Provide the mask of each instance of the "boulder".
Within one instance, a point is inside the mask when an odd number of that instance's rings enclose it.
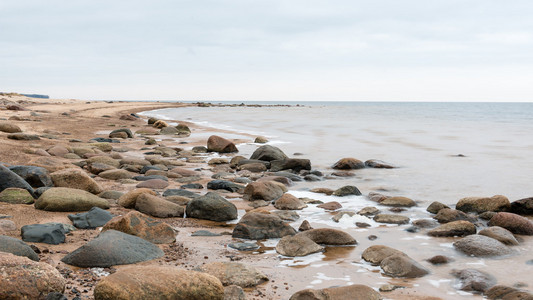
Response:
[[[32,187],[20,176],[6,167],[0,164],[0,192],[8,188],[19,188],[26,189],[33,196],[31,197],[35,197],[34,191]]]
[[[143,188],[139,188],[134,190],[133,190],[126,193],[119,198],[117,202],[120,206],[127,208],[134,208],[138,197],[143,194],[157,195],[157,193],[156,192],[149,189]]]
[[[518,245],[519,243],[512,233],[506,229],[498,226],[491,226],[480,231],[479,234],[482,235],[490,237],[499,241],[507,245]]]
[[[389,163],[379,160],[373,159],[371,159],[364,162],[365,166],[371,168],[381,168],[390,169],[395,168],[395,166]]]
[[[80,211],[87,211],[94,207],[98,207],[104,209],[108,209],[110,205],[108,201],[90,193],[82,190],[76,189],[57,187],[47,189],[35,202],[35,208],[47,211],[59,211],[63,212]]]
[[[448,209],[450,208],[446,205],[437,201],[434,201],[428,206],[426,210],[431,213],[436,214],[442,209],[446,208]]]
[[[15,223],[11,220],[3,218],[0,218],[0,234],[3,234],[9,232],[18,230],[17,229],[17,227]]]
[[[124,169],[111,169],[99,173],[98,175],[102,178],[112,180],[129,179],[133,178],[134,174]]]
[[[110,166],[106,164],[96,162],[89,165],[87,165],[87,170],[91,173],[97,175],[106,171],[113,170],[117,169],[116,168],[112,166]]]
[[[518,200],[517,200],[511,203],[511,207],[510,212],[521,215],[533,215],[533,197],[528,197],[530,198],[526,198]]]
[[[342,206],[339,202],[335,201],[332,201],[324,203],[316,206],[319,208],[321,208],[327,210],[334,210],[341,209],[342,207]]]
[[[190,191],[182,189],[168,189],[164,191],[163,196],[164,197],[178,196],[185,197],[193,199],[194,198],[200,197],[200,195]]]
[[[167,181],[160,179],[149,179],[151,180],[144,181],[136,185],[136,188],[140,188],[159,189],[163,189],[169,186],[169,184]]]
[[[34,242],[52,244],[56,245],[65,242],[65,235],[67,232],[62,224],[58,223],[49,223],[47,224],[38,224],[26,225],[21,227],[21,232],[22,240],[26,242]]]
[[[434,218],[435,219],[440,223],[445,223],[462,220],[473,222],[477,221],[476,220],[476,216],[470,215],[458,210],[448,208],[444,208],[439,210],[437,214]]]
[[[260,136],[259,136],[255,138],[254,143],[256,143],[263,144],[268,143],[268,139],[264,137]]]
[[[280,198],[275,201],[274,206],[276,208],[282,210],[300,210],[308,206],[302,201],[296,197],[288,193],[284,193]]]
[[[125,133],[125,138],[133,138],[134,136],[131,130],[126,128],[121,128],[119,129],[114,130],[109,134],[109,138],[118,137],[124,137],[119,133]]]
[[[310,254],[319,252],[324,251],[324,247],[319,245],[309,238],[309,237],[297,234],[293,236],[285,236],[280,240],[276,246],[276,250],[279,254],[292,257],[299,256],[305,256]]]
[[[405,197],[387,197],[387,198],[381,201],[379,201],[379,204],[386,206],[399,207],[409,207],[416,206],[416,204],[412,199]]]
[[[25,257],[13,255],[14,254],[0,252],[0,280],[0,299],[43,299],[47,294],[55,292],[63,293],[65,289],[66,281],[58,270],[49,264],[41,262],[36,262]]]
[[[69,214],[68,217],[73,223],[76,228],[83,229],[93,229],[104,226],[104,225],[115,216],[99,207],[92,207],[88,212],[75,214]]]
[[[500,212],[503,211],[509,211],[511,207],[510,202],[507,197],[501,195],[497,195],[492,197],[469,197],[461,199],[459,201],[456,205],[456,209],[465,212],[469,212],[482,213],[488,211]]]
[[[190,129],[187,125],[183,124],[179,124],[175,127],[178,131],[178,134],[184,136],[189,136],[191,134],[191,130]]]
[[[208,138],[207,144],[207,148],[209,152],[229,153],[238,152],[238,150],[234,143],[226,139],[219,136],[213,135]]]
[[[12,134],[8,134],[7,138],[9,139],[18,140],[30,141],[35,140],[40,140],[39,136],[31,134],[21,133],[10,133]]]
[[[0,130],[1,132],[12,133],[22,132],[21,128],[15,124],[2,122],[0,124]]]
[[[224,289],[220,281],[215,277],[205,273],[181,269],[170,266],[130,266],[132,267],[123,268],[99,281],[94,290],[94,296],[95,300],[109,300],[107,299],[126,300],[162,299],[185,300],[202,300],[206,299],[219,300],[224,300]]]
[[[475,225],[468,221],[454,221],[442,225],[436,228],[429,231],[427,235],[438,237],[443,237],[464,236],[470,235],[476,233],[476,229]]]
[[[296,234],[296,230],[286,223],[276,215],[267,213],[253,212],[249,212],[243,216],[239,222],[234,228],[232,235],[235,238],[243,238],[256,240],[274,238],[280,238],[287,235],[292,235]]]
[[[255,268],[238,262],[211,262],[213,263],[208,263],[200,267],[199,270],[215,277],[219,279],[224,286],[235,285],[239,286],[243,288],[252,287],[256,286],[268,280],[269,278]]]
[[[484,292],[484,296],[489,299],[493,300],[497,299],[508,300],[533,300],[533,294],[526,291],[523,291],[517,288],[500,285],[495,285],[489,289]]]
[[[291,296],[288,300],[343,300],[347,299],[376,300],[380,300],[384,298],[376,291],[370,287],[364,285],[354,284],[347,286],[326,288],[318,290],[312,289],[307,289],[299,291]]]
[[[250,159],[254,159],[264,161],[271,161],[280,160],[282,161],[288,158],[282,150],[276,147],[269,145],[263,145],[255,150],[251,156]]]
[[[458,288],[463,291],[472,292],[477,292],[482,293],[496,285],[496,278],[490,274],[474,269],[465,269],[461,270],[456,270],[452,272],[452,275],[458,279]]]
[[[45,187],[52,187],[53,183],[49,173],[45,168],[34,166],[15,165],[9,167],[10,170],[18,175],[34,188]]]
[[[263,181],[261,182],[253,182],[247,185],[244,191],[244,198],[249,201],[260,200],[271,201],[279,199],[288,189],[282,184],[278,182],[272,181]]]
[[[136,211],[132,211],[125,215],[116,217],[107,222],[101,231],[111,230],[115,230],[139,237],[152,243],[157,244],[168,244],[176,241],[176,234],[170,225],[156,220],[149,217],[148,216]]]
[[[214,180],[209,182],[208,181],[207,187],[208,189],[217,190],[221,189],[226,190],[230,192],[237,192],[244,189],[245,187],[241,185],[225,180]]]
[[[30,193],[25,189],[17,188],[7,188],[0,192],[0,202],[8,203],[13,204],[32,204],[34,203],[34,199]]]
[[[385,274],[392,277],[414,278],[422,277],[430,273],[429,271],[417,262],[408,256],[404,254],[395,254],[385,258],[381,261],[380,266]]]
[[[299,172],[302,170],[311,170],[311,163],[309,159],[304,159],[286,158],[288,159],[278,160],[274,160],[270,161],[270,169],[273,173],[274,172],[285,170],[292,170],[295,172]]]
[[[227,221],[237,219],[238,215],[236,206],[227,200],[216,193],[212,192],[208,192],[208,193],[202,196],[196,198],[191,201],[187,204],[186,211],[187,217],[210,220],[215,221]]]
[[[331,167],[334,169],[343,170],[347,170],[360,169],[365,168],[365,164],[360,160],[353,158],[343,158],[338,161]]]
[[[183,217],[185,209],[181,206],[171,202],[148,193],[141,193],[137,198],[135,205],[135,209],[141,212],[149,215],[155,217],[163,218],[174,217]]]
[[[26,257],[34,261],[39,261],[39,257],[31,247],[24,242],[18,239],[12,237],[0,235],[0,253],[3,252],[10,253],[19,256]]]
[[[335,191],[331,189],[327,188],[314,188],[310,190],[310,191],[314,193],[318,193],[328,195],[332,195]]]
[[[91,241],[65,256],[61,261],[67,264],[84,268],[91,267],[110,267],[116,265],[130,264],[155,259],[163,256],[164,252],[155,245],[141,238],[114,230],[107,230]]]
[[[503,212],[499,212],[489,220],[489,226],[499,226],[504,228],[510,231],[515,234],[529,235],[533,235],[533,222],[526,218],[516,214]]]
[[[396,224],[400,225],[409,223],[410,219],[408,217],[400,215],[392,214],[378,214],[374,216],[373,220],[376,222],[381,223]]]
[[[84,190],[93,194],[98,194],[103,191],[102,187],[95,181],[86,174],[83,170],[79,169],[65,169],[54,172],[50,174],[55,187],[63,187],[67,188]]]
[[[358,188],[354,186],[344,186],[334,191],[333,194],[335,196],[342,197],[346,196],[353,195],[359,196],[362,195]]]
[[[469,235],[453,243],[453,246],[459,251],[471,256],[482,257],[500,256],[513,254],[515,252],[504,244],[497,240],[486,236],[480,235]]]
[[[50,155],[60,157],[64,157],[65,155],[70,153],[69,148],[66,147],[61,145],[55,145],[47,150],[47,151]]]
[[[327,228],[318,228],[304,231],[297,234],[297,236],[303,236],[307,237],[313,241],[318,244],[327,245],[334,245],[338,246],[351,245],[356,245],[357,241],[349,234],[343,231],[337,229]]]
[[[406,254],[400,251],[390,247],[382,245],[375,245],[366,249],[362,254],[362,258],[366,261],[374,265],[380,265],[382,261],[386,258],[390,256],[401,255],[406,255]]]

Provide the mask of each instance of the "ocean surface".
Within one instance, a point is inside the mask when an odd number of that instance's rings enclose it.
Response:
[[[342,157],[353,157],[361,160],[378,159],[396,165],[395,169],[365,169],[353,171],[356,176],[334,180],[296,183],[290,190],[295,196],[340,202],[344,209],[358,210],[366,206],[377,206],[363,196],[335,197],[308,192],[313,187],[326,187],[334,189],[346,185],[356,185],[364,195],[374,191],[393,196],[406,196],[418,202],[418,206],[402,213],[412,219],[432,217],[424,210],[431,202],[438,201],[453,207],[462,197],[504,195],[512,201],[533,196],[533,103],[448,103],[284,102],[291,106],[235,107],[191,107],[151,111],[143,114],[170,120],[191,122],[205,128],[224,129],[222,136],[230,139],[237,138],[253,141],[254,136],[266,136],[270,144],[280,148],[289,156],[311,159],[313,168],[327,174],[332,172],[331,166]],[[301,259],[284,258],[279,265],[283,267],[308,267],[313,269],[301,278],[310,282],[303,287],[320,288],[336,284],[365,283],[374,287],[395,281],[380,275],[376,278],[376,270],[361,261],[360,254],[368,246],[381,243],[402,250],[419,262],[437,254],[446,255],[461,265],[475,267],[495,275],[500,283],[510,285],[526,280],[515,271],[533,269],[525,262],[532,259],[533,239],[527,238],[520,246],[520,252],[528,254],[499,260],[464,257],[452,248],[453,240],[448,238],[430,238],[423,233],[410,233],[404,230],[410,225],[385,227],[363,217],[343,217],[339,223],[332,222],[330,213],[311,205],[300,212],[301,219],[293,224],[296,229],[305,218],[315,227],[331,227],[343,229],[354,235],[360,244],[355,251],[328,251]],[[444,298],[470,297],[470,293],[458,292],[454,287],[454,282],[449,275],[454,266],[439,269],[412,284]],[[259,145],[249,142],[238,145],[240,155],[249,157]],[[192,132],[191,137],[206,138],[213,132],[200,129]],[[372,226],[366,230],[354,227],[356,221],[368,222]],[[379,243],[368,242],[368,234],[377,234]],[[358,268],[357,275],[351,273],[354,266]],[[377,207],[387,212],[387,207]],[[271,241],[273,247],[278,241]]]

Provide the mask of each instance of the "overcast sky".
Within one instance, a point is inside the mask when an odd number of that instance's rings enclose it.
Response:
[[[0,91],[49,94],[53,98],[104,99],[231,100],[300,100],[405,101],[533,101],[533,1],[529,0],[327,0],[322,1],[306,0],[189,0],[111,1],[1,0],[0,5]]]

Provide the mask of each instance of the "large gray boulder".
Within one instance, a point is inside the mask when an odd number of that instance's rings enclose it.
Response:
[[[34,188],[45,187],[52,187],[53,183],[49,173],[45,168],[34,166],[16,165],[14,166],[10,166],[9,169],[18,175]]]
[[[187,217],[210,220],[215,221],[227,221],[236,219],[238,217],[237,210],[236,206],[227,200],[216,193],[212,192],[208,192],[208,193],[200,197],[194,199],[188,203],[186,209],[186,213]]]
[[[114,215],[105,210],[98,207],[92,207],[88,212],[75,214],[69,214],[68,217],[73,223],[76,228],[83,229],[92,229],[103,226],[110,220],[114,217]]]
[[[18,256],[23,256],[28,258],[34,261],[39,261],[39,257],[31,247],[24,242],[18,239],[12,237],[0,235],[0,252],[4,252],[11,253]]]
[[[47,211],[57,211],[64,212],[87,211],[94,207],[98,207],[104,209],[108,209],[110,205],[108,201],[90,193],[82,190],[76,189],[57,187],[46,190],[35,202],[35,208]]]

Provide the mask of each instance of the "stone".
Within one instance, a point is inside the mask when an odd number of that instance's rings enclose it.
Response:
[[[267,167],[262,163],[249,163],[247,164],[239,165],[238,170],[243,170],[248,171],[254,173],[259,173],[267,171]]]
[[[140,188],[159,189],[163,189],[169,186],[169,184],[167,181],[160,179],[149,179],[151,180],[144,181],[136,185],[136,188]]]
[[[493,216],[488,223],[489,226],[499,226],[504,228],[515,234],[529,235],[533,235],[533,222],[526,218],[516,214],[504,212],[500,212]]]
[[[111,230],[116,230],[128,234],[136,236],[155,244],[165,244],[174,243],[176,240],[176,234],[170,225],[153,219],[148,216],[136,211],[132,211],[123,216],[117,216],[106,223],[102,230],[102,231]]]
[[[174,127],[163,127],[160,131],[159,133],[162,135],[174,135],[179,133],[179,131]]]
[[[308,206],[299,199],[292,195],[288,193],[284,193],[280,198],[275,201],[274,206],[276,208],[282,210],[300,210]]]
[[[163,197],[176,196],[180,196],[189,198],[193,199],[194,198],[200,197],[200,195],[190,191],[182,189],[168,189],[163,193]]]
[[[439,210],[437,214],[434,218],[435,219],[440,223],[447,223],[449,222],[463,220],[472,222],[476,222],[476,218],[474,216],[470,215],[458,210],[448,208],[444,208],[440,210]]]
[[[347,170],[360,169],[365,168],[365,164],[361,161],[357,159],[353,158],[343,158],[338,161],[332,166],[333,169],[342,170]]]
[[[496,285],[496,278],[490,274],[474,269],[465,269],[461,270],[456,270],[452,272],[452,275],[458,279],[459,283],[459,289],[463,291],[474,292],[478,292],[482,293],[495,285]]]
[[[236,249],[240,251],[251,251],[256,250],[260,248],[260,246],[255,243],[231,243],[227,245],[231,248]]]
[[[335,191],[331,189],[327,188],[314,188],[310,190],[310,191],[314,193],[319,193],[328,195],[332,195]]]
[[[39,261],[39,257],[31,247],[24,242],[18,239],[12,237],[0,235],[0,252],[5,252],[13,254],[19,256],[26,257],[34,261]]]
[[[124,195],[125,194],[119,191],[109,190],[107,190],[97,195],[100,197],[104,199],[114,200],[118,200],[120,197]]]
[[[115,137],[116,134],[118,134],[117,137],[121,137],[122,139],[122,136],[119,136],[121,132],[126,134],[126,138],[133,138],[134,136],[131,130],[126,128],[121,128],[119,129],[114,130],[109,134],[109,138],[111,138]]]
[[[339,202],[335,201],[332,201],[324,203],[316,206],[319,208],[321,208],[327,210],[334,210],[341,209],[342,207],[342,206]]]
[[[426,210],[431,213],[436,214],[442,209],[447,208],[449,209],[450,208],[446,205],[437,201],[435,201],[431,203]]]
[[[62,243],[64,244],[66,231],[62,225],[58,223],[50,223],[48,224],[38,224],[26,225],[21,227],[21,232],[22,240],[26,242],[34,242],[52,244],[56,245]]]
[[[448,257],[441,255],[437,255],[432,257],[427,260],[428,262],[434,265],[437,265],[446,264],[450,262],[450,260]]]
[[[469,212],[482,213],[488,211],[500,212],[505,211],[509,211],[511,207],[510,202],[507,197],[501,195],[497,195],[492,197],[469,197],[460,199],[456,205],[456,209],[465,212]]]
[[[241,287],[234,285],[230,285],[224,288],[224,300],[246,300],[246,296],[243,289]]]
[[[310,182],[316,182],[324,180],[320,177],[313,174],[307,174],[309,175],[305,175],[304,180]]]
[[[76,228],[83,229],[93,229],[104,226],[104,225],[115,216],[99,207],[92,207],[88,212],[75,214],[69,214],[68,217],[73,223]]]
[[[309,238],[309,237],[297,234],[293,236],[286,236],[281,239],[276,246],[276,252],[282,255],[287,256],[293,257],[300,256],[305,256],[310,254],[319,252],[324,251],[324,247],[319,245]]]
[[[446,223],[436,228],[429,231],[428,235],[436,237],[442,237],[465,236],[477,233],[475,225],[468,221],[454,221],[452,222]]]
[[[133,190],[126,193],[119,198],[117,202],[119,205],[125,208],[134,208],[136,204],[137,199],[141,194],[145,194],[145,193],[156,196],[158,194],[154,191],[149,189],[143,188],[140,188]]]
[[[0,202],[8,203],[13,204],[32,204],[34,203],[34,199],[30,193],[25,189],[17,188],[7,188],[0,192]]]
[[[128,158],[124,158],[119,161],[120,162],[120,166],[131,165],[140,165],[141,167],[141,168],[145,166],[151,165],[151,164],[148,160],[135,158],[131,157],[126,157]]]
[[[219,279],[224,286],[235,285],[245,288],[250,287],[254,287],[268,280],[269,278],[255,268],[241,263],[233,262],[211,262],[213,263],[208,263],[200,267],[199,270],[215,277]]]
[[[205,187],[201,184],[197,183],[188,183],[190,184],[181,185],[180,188],[185,189],[202,189]]]
[[[510,212],[513,213],[521,215],[533,215],[533,197],[528,197],[530,198],[526,198],[518,200],[517,200],[511,203],[511,207]]]
[[[343,231],[337,229],[329,228],[318,228],[304,231],[297,234],[297,236],[304,236],[309,238],[317,244],[328,245],[342,246],[349,245],[356,245],[357,241],[349,234]]]
[[[256,143],[263,144],[268,143],[268,139],[264,137],[260,136],[259,136],[255,138],[254,143]]]
[[[199,230],[194,232],[190,235],[193,236],[209,237],[214,236],[221,236],[221,234],[216,233],[206,230]]]
[[[34,166],[15,165],[9,167],[10,170],[18,175],[34,188],[45,187],[52,187],[53,183],[49,173],[45,168]]]
[[[87,165],[87,170],[91,173],[97,175],[106,171],[114,170],[117,168],[105,164],[96,162],[97,163],[94,163]],[[105,173],[104,176],[106,176]]]
[[[282,176],[267,176],[257,179],[257,182],[272,181],[278,182],[283,184],[287,187],[291,186],[293,185],[293,181],[290,178]]]
[[[307,289],[299,291],[291,296],[288,300],[343,300],[347,299],[376,300],[380,300],[384,298],[376,291],[370,287],[363,285],[355,284],[347,286],[326,288],[318,290],[312,289]]]
[[[241,185],[225,180],[214,180],[207,183],[207,188],[213,190],[217,190],[221,189],[226,190],[230,192],[235,192],[242,191],[245,187]]]
[[[2,122],[0,124],[0,130],[1,132],[12,133],[22,132],[21,128],[15,124]]]
[[[301,232],[313,229],[313,228],[307,220],[304,220],[301,224],[298,229],[299,232]]]
[[[137,181],[146,181],[156,179],[163,180],[168,182],[168,178],[166,176],[156,175],[146,175],[144,176],[134,176],[133,179]]]
[[[209,152],[228,153],[238,152],[238,150],[234,143],[226,139],[219,136],[213,135],[208,138],[207,144],[207,148]]]
[[[212,192],[208,192],[208,193],[202,196],[196,198],[191,201],[187,204],[186,211],[187,217],[210,220],[215,221],[227,221],[237,219],[238,215],[236,206],[227,200],[216,193]]]
[[[4,166],[0,164],[0,192],[8,188],[20,188],[25,189],[35,198],[34,190],[25,180],[14,172],[10,170]]]
[[[141,238],[114,230],[107,230],[91,241],[65,256],[61,261],[67,264],[84,268],[91,267],[109,267],[117,265],[130,264],[155,259],[163,256],[164,252],[155,245]]]
[[[188,136],[191,134],[191,130],[190,129],[187,125],[183,124],[179,124],[175,127],[178,131],[178,133],[179,135]]]
[[[360,196],[362,195],[358,188],[354,186],[344,186],[334,191],[333,194],[335,196],[342,197],[352,195]]]
[[[399,207],[411,207],[416,206],[416,204],[412,199],[405,197],[389,197],[379,202],[379,204],[386,206]]]
[[[385,274],[392,277],[414,278],[422,277],[430,273],[429,271],[417,262],[408,256],[404,254],[395,254],[385,258],[381,261],[380,266]]]
[[[253,182],[247,185],[244,191],[244,198],[249,201],[260,200],[271,201],[279,199],[288,189],[282,184],[274,181],[264,181],[262,182]]]
[[[358,211],[357,214],[364,216],[370,216],[375,215],[381,212],[380,211],[378,208],[374,207],[364,207],[364,208]]]
[[[392,164],[383,161],[381,160],[372,159],[365,161],[364,164],[366,167],[373,168],[380,168],[391,169],[396,167]]]
[[[507,245],[518,245],[519,243],[512,233],[506,229],[498,226],[491,226],[480,231],[479,234],[482,235],[490,237],[499,241]]]
[[[94,207],[98,207],[104,209],[108,209],[110,205],[108,201],[90,193],[82,190],[58,187],[57,187],[47,189],[35,202],[35,208],[47,211],[58,211],[62,212],[81,211],[87,211]]]
[[[453,243],[453,246],[459,251],[471,256],[482,257],[487,257],[509,255],[515,253],[509,247],[499,241],[489,237],[481,235],[469,235]]]
[[[149,215],[155,217],[163,218],[176,217],[183,217],[185,209],[181,206],[171,202],[148,193],[141,193],[137,198],[135,205],[135,209],[141,212]]]
[[[54,292],[63,293],[65,289],[66,281],[58,270],[46,263],[40,262],[36,262],[25,257],[13,255],[14,254],[0,252],[0,280],[0,299],[43,299],[46,294]]]
[[[255,150],[251,156],[250,159],[255,159],[265,161],[283,160],[288,159],[287,155],[280,149],[276,147],[269,145],[263,145]]]
[[[48,153],[53,156],[63,157],[71,152],[67,147],[60,145],[55,145],[47,150]]]
[[[508,300],[533,300],[533,294],[517,289],[517,288],[500,285],[495,285],[484,292],[484,296],[489,299],[493,300],[497,299]]]
[[[17,230],[17,226],[16,225],[13,221],[3,218],[2,219],[2,215],[0,215],[0,234],[2,234],[8,232]]]
[[[381,223],[396,224],[400,225],[409,223],[410,219],[407,217],[401,215],[389,214],[378,214],[374,216],[373,220],[376,222]]]
[[[57,171],[50,174],[55,187],[61,187],[84,190],[93,194],[98,194],[103,191],[102,187],[93,179],[88,176],[85,172],[80,169],[66,169]]]
[[[87,164],[90,165],[96,163],[100,163],[111,166],[115,168],[117,168],[120,166],[120,162],[117,160],[111,157],[107,156],[94,156],[86,160]]]
[[[311,170],[311,163],[309,159],[305,159],[285,158],[287,159],[278,160],[274,160],[270,161],[270,169],[273,173],[274,172],[285,170],[292,170],[295,172],[299,172],[302,170]]]
[[[35,140],[40,140],[39,136],[31,134],[21,133],[11,133],[13,134],[8,134],[7,138],[9,139],[18,140],[30,141]]]
[[[130,266],[132,267],[123,268],[99,281],[94,290],[94,296],[95,300],[109,300],[107,299],[126,300],[162,299],[185,300],[202,300],[206,299],[219,300],[224,300],[224,289],[220,281],[215,277],[205,273],[181,269],[169,266]]]
[[[180,175],[184,177],[196,176],[200,175],[200,172],[195,171],[184,168],[178,167],[177,167],[170,169],[169,172],[175,173]]]
[[[292,235],[296,234],[296,230],[282,220],[276,215],[267,213],[253,212],[249,212],[242,217],[234,228],[232,235],[232,237],[259,240],[273,238],[280,238],[287,235]]]
[[[345,215],[349,215],[347,216],[352,217],[356,214],[354,211],[350,211],[344,210],[346,211],[340,211],[335,214],[332,218],[333,221],[338,223],[344,216]]]
[[[294,181],[298,182],[303,181],[303,178],[300,176],[290,172],[280,171],[278,172],[272,172],[266,173],[270,176],[286,177],[292,181]]]
[[[167,127],[168,127],[168,125],[165,121],[161,120],[159,120],[155,121],[153,124],[152,123],[153,127],[160,129]]]
[[[406,254],[400,251],[390,247],[382,245],[375,245],[366,249],[362,254],[362,258],[366,261],[374,265],[380,265],[382,261],[386,258],[390,256],[397,255],[406,255]]]

